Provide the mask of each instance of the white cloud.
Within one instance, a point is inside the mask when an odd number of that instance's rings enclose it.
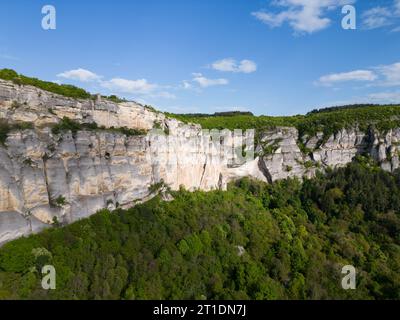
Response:
[[[356,81],[361,81],[368,82],[369,87],[373,86],[380,87],[400,86],[400,62],[399,62],[388,65],[382,65],[374,67],[369,68],[369,70],[358,70],[349,72],[341,73],[335,73],[322,76],[315,84],[319,85],[330,86],[341,82]]]
[[[173,94],[169,92],[165,91],[162,91],[154,95],[154,97],[157,97],[165,99],[176,99],[176,95]]]
[[[194,73],[193,76],[194,76],[193,81],[200,85],[200,86],[204,88],[212,86],[226,85],[230,82],[228,80],[223,78],[217,79],[209,79],[205,77],[200,73]]]
[[[157,85],[149,83],[146,79],[131,80],[120,78],[114,78],[108,81],[103,81],[101,84],[103,87],[117,92],[133,94],[147,94],[151,92],[157,88]]]
[[[251,73],[256,71],[257,70],[257,66],[255,62],[250,60],[243,60],[238,63],[235,59],[230,58],[226,58],[226,59],[219,60],[215,62],[212,64],[212,68],[219,71],[229,72],[240,73]]]
[[[252,15],[259,20],[273,28],[282,26],[286,21],[296,32],[305,33],[311,33],[325,29],[330,25],[331,21],[327,16],[327,11],[331,10],[343,5],[353,3],[357,0],[276,0],[271,3],[278,7],[283,7],[284,9],[278,13],[265,11],[252,12]]]
[[[185,80],[183,81],[182,82],[182,87],[185,89],[191,89],[192,87],[192,86],[189,81]]]
[[[380,92],[378,93],[373,93],[368,95],[369,99],[376,103],[400,103],[400,92]]]
[[[364,28],[370,30],[388,26],[392,25],[399,20],[400,16],[400,0],[393,0],[393,5],[382,7],[380,6],[372,8],[366,11],[362,14],[363,24]],[[396,27],[390,31],[396,32],[400,31],[400,27]]]
[[[240,63],[239,68],[239,72],[247,73],[251,73],[256,71],[257,69],[257,65],[254,61],[248,60],[242,60]]]
[[[323,85],[329,86],[335,83],[341,82],[352,81],[373,81],[377,79],[377,75],[372,71],[368,70],[358,70],[354,71],[341,73],[330,74],[320,77],[320,78],[317,83]]]
[[[91,71],[80,68],[78,69],[68,71],[58,74],[57,77],[84,82],[95,82],[103,88],[110,90],[114,94],[126,94],[150,97],[154,98],[175,99],[175,95],[169,92],[165,91],[169,87],[165,86],[161,86],[149,82],[145,79],[141,79],[133,80],[116,77],[109,80],[103,80],[102,77]]]
[[[385,65],[377,67],[376,69],[384,78],[381,84],[385,85],[386,86],[395,86],[400,85],[400,62],[389,65]]]
[[[84,82],[97,81],[101,79],[102,77],[88,70],[80,68],[74,70],[66,71],[57,75],[57,77]]]
[[[262,11],[257,11],[259,12],[253,12],[252,15],[262,22],[270,26],[271,27],[278,27],[282,25],[286,20],[289,20],[289,12],[282,12],[278,14],[275,14]]]
[[[400,0],[395,0],[395,6],[396,14],[400,15]]]
[[[366,11],[362,14],[363,24],[364,28],[370,30],[390,25],[393,23],[391,19],[393,17],[393,13],[389,8],[385,7],[376,7]]]

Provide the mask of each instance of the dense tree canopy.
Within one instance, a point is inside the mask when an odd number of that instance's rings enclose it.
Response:
[[[285,180],[270,185],[246,179],[231,184],[228,191],[197,192],[191,193],[184,190],[172,193],[175,200],[163,203],[159,197],[128,210],[102,211],[89,218],[64,227],[45,231],[40,234],[7,243],[0,251],[0,298],[89,299],[339,299],[400,299],[400,173],[388,174],[363,160],[343,168],[328,172],[301,183],[297,180]],[[53,264],[57,272],[57,289],[48,291],[41,289],[39,271],[44,264]],[[341,286],[341,268],[349,263],[357,269],[357,290],[343,290]]]

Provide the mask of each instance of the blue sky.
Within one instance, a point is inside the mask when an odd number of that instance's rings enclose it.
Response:
[[[3,0],[0,5],[0,67],[12,68],[21,73],[47,80],[73,84],[85,88],[93,93],[114,94],[152,105],[159,109],[174,112],[210,112],[232,110],[250,110],[256,114],[285,115],[304,113],[316,107],[359,102],[387,103],[400,101],[400,0],[274,0],[268,1],[246,0],[195,0],[69,1]],[[350,3],[356,8],[357,30],[344,30],[341,26],[342,6]],[[57,30],[42,30],[42,6],[49,4],[56,8]]]

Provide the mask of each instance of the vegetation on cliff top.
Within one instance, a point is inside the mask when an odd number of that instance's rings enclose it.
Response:
[[[97,95],[93,95],[85,90],[81,88],[72,85],[62,84],[40,80],[36,78],[24,76],[11,69],[0,69],[0,79],[11,81],[15,84],[20,85],[30,85],[49,92],[61,95],[67,97],[78,99],[95,99]],[[116,103],[127,101],[114,95],[110,96],[101,96],[106,99],[107,99]]]
[[[250,112],[240,112],[236,111],[228,112],[216,113],[212,115],[204,114],[178,114],[166,113],[169,117],[173,117],[186,123],[196,123],[201,125],[205,129],[256,129],[257,133],[279,126],[292,126],[297,128],[301,137],[305,135],[313,136],[318,132],[323,132],[325,137],[335,133],[344,128],[348,128],[357,126],[360,130],[365,131],[371,126],[379,130],[384,131],[400,126],[400,105],[388,105],[358,104],[359,105],[342,106],[313,110],[306,115],[284,116],[255,116]],[[38,79],[24,76],[10,69],[0,69],[0,79],[8,80],[20,85],[31,85],[50,92],[73,98],[92,99],[96,97],[83,89],[70,85],[60,85],[55,83],[43,81]],[[108,97],[102,97],[114,102],[123,102],[124,100],[113,95]],[[145,107],[156,112],[155,109],[149,106]]]
[[[9,80],[18,85],[29,85],[54,93],[73,98],[91,99],[92,95],[83,89],[79,88],[75,86],[62,84],[60,85],[56,83],[39,80],[40,79],[25,76],[14,71],[10,69],[0,69],[0,78],[5,80]]]
[[[301,137],[305,135],[313,136],[318,132],[323,132],[326,137],[333,134],[344,128],[354,128],[356,125],[360,130],[365,131],[371,126],[379,130],[384,131],[394,128],[400,127],[400,106],[396,105],[385,106],[377,105],[357,105],[355,106],[334,107],[329,109],[314,110],[306,115],[284,116],[278,116],[274,117],[270,116],[232,115],[228,116],[202,115],[193,115],[178,114],[173,116],[182,121],[188,123],[195,123],[199,124],[206,129],[240,129],[244,130],[249,129],[255,129],[259,132],[279,126],[292,126],[297,128]]]
[[[7,299],[262,299],[400,299],[400,172],[389,174],[363,161],[316,177],[301,184],[298,180],[285,180],[270,185],[245,179],[231,185],[227,191],[198,192],[192,193],[183,190],[172,193],[175,200],[163,203],[159,197],[128,210],[102,211],[91,217],[68,226],[44,231],[40,234],[10,242],[0,249],[0,298]],[[57,290],[41,290],[40,282],[42,265],[53,264],[57,272]],[[341,267],[352,264],[357,270],[357,290],[343,290],[341,286]]]

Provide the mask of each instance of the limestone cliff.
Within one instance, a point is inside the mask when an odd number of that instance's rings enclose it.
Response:
[[[400,140],[400,129],[392,130],[383,135],[372,131],[363,134],[355,128],[341,131],[324,140],[320,133],[313,137],[299,137],[296,128],[282,127],[264,132],[254,157],[249,150],[245,150],[252,158],[243,159],[236,154],[237,146],[248,145],[254,137],[250,131],[244,137],[228,131],[215,139],[212,132],[205,131],[198,125],[188,125],[133,102],[114,103],[100,97],[93,100],[79,100],[71,99],[28,86],[18,86],[10,82],[0,80],[0,118],[12,123],[30,122],[34,126],[30,129],[10,130],[4,144],[0,146],[0,244],[15,238],[42,230],[56,222],[69,223],[88,216],[103,208],[129,207],[154,195],[151,187],[162,182],[175,191],[182,186],[189,190],[225,188],[229,181],[240,177],[249,176],[269,182],[290,177],[309,177],[329,166],[344,166],[360,153],[367,153],[377,160],[385,170],[393,170],[399,167],[398,147]],[[71,132],[52,133],[51,127],[59,122],[65,116],[82,124],[96,123],[102,129]],[[149,134],[129,136],[108,128],[122,128],[150,130]],[[299,139],[310,152],[304,153],[299,148]],[[163,135],[150,129],[156,127],[169,134]]]

